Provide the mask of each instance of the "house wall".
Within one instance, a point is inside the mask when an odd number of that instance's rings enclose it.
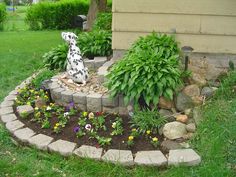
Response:
[[[115,51],[127,50],[138,37],[146,35],[153,31],[171,34],[176,32],[176,37],[182,46],[190,46],[194,48],[194,52],[199,53],[211,53],[232,54],[236,54],[236,0],[113,0],[113,22],[112,26],[113,34],[112,46]]]

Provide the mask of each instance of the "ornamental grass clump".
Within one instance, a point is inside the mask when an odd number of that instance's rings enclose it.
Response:
[[[173,99],[173,95],[178,86],[182,83],[181,78],[181,73],[179,60],[179,56],[180,50],[178,47],[178,45],[173,36],[162,34],[158,34],[153,32],[153,33],[145,37],[142,37],[135,42],[132,46],[130,50],[125,54],[124,58],[115,64],[110,70],[109,74],[107,75],[108,79],[107,85],[112,97],[113,97],[119,94],[124,94],[124,101],[126,104],[133,99],[135,103],[138,103],[139,99],[143,98],[147,105],[153,104],[156,105],[158,104],[160,96],[163,96],[168,99]]]

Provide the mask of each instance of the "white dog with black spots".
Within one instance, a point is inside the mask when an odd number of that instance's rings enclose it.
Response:
[[[67,75],[63,76],[63,78],[69,76],[69,78],[68,82],[72,83],[73,82],[81,84],[83,84],[79,86],[83,86],[86,85],[86,81],[87,81],[89,76],[87,66],[86,68],[82,59],[81,52],[78,46],[77,47],[77,43],[76,39],[78,38],[74,33],[70,32],[62,32],[62,37],[69,45],[69,50],[67,56]]]

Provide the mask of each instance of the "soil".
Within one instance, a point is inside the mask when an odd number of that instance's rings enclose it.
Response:
[[[53,132],[53,128],[56,123],[58,122],[58,118],[54,115],[53,116],[50,120],[50,125],[52,126],[48,129],[42,129],[40,124],[32,121],[33,115],[31,115],[27,118],[21,118],[16,111],[16,108],[14,108],[15,113],[20,120],[28,127],[33,130],[37,133],[41,133],[52,137],[56,140],[60,139],[65,140],[76,143],[78,146],[85,145],[92,145],[90,146],[100,147],[96,139],[91,139],[86,135],[82,137],[78,138],[77,138],[75,133],[73,129],[74,129],[74,127],[78,126],[78,119],[80,116],[79,112],[76,116],[71,116],[67,124],[63,129],[62,132],[58,133]],[[132,150],[133,153],[136,153],[137,151],[154,150],[159,150],[159,147],[155,148],[150,142],[150,138],[149,141],[146,136],[141,136],[137,138],[135,138],[134,143],[134,147],[133,145],[130,149],[126,144],[131,132],[130,123],[130,117],[120,116],[123,120],[123,128],[124,130],[123,135],[111,136],[110,134],[113,130],[111,126],[117,116],[118,115],[115,115],[107,114],[105,120],[106,118],[106,122],[105,124],[107,128],[107,131],[98,131],[98,135],[101,136],[108,137],[112,137],[112,141],[111,145],[102,148],[106,149],[104,150],[111,149]],[[163,137],[157,134],[151,136],[155,137],[154,136],[158,137],[160,144],[163,140]]]

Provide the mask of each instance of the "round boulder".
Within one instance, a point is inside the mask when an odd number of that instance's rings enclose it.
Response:
[[[176,122],[171,122],[164,125],[163,129],[163,133],[165,137],[171,140],[183,137],[187,132],[186,127],[186,125],[182,123],[175,121]]]

